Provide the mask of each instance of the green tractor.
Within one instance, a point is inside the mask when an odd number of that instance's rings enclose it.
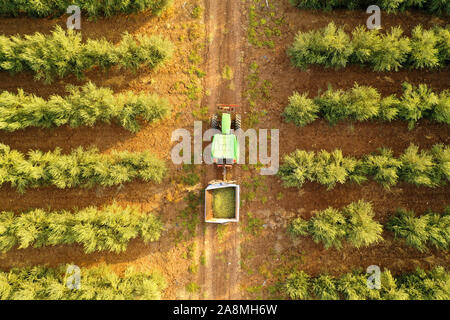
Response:
[[[241,128],[241,118],[239,114],[236,114],[237,105],[229,105],[219,104],[217,106],[218,112],[212,116],[211,123],[211,127],[222,132],[214,135],[212,143],[211,154],[212,161],[217,165],[217,167],[222,169],[223,181],[227,181],[227,168],[231,169],[233,165],[237,163],[239,159],[239,146],[237,138],[235,134],[230,131],[233,130],[237,130]]]

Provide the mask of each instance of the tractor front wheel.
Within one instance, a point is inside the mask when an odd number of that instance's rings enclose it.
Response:
[[[236,114],[235,125],[235,130],[239,130],[241,127],[241,118],[240,114]]]
[[[211,119],[211,127],[214,129],[219,129],[219,123],[217,114],[214,114]]]

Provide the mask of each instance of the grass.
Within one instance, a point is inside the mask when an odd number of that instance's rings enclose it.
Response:
[[[197,264],[191,264],[188,269],[189,273],[193,274],[197,274],[198,273],[199,265]]]
[[[225,80],[232,80],[234,77],[234,75],[233,71],[229,65],[225,66],[222,72],[222,78]]]
[[[274,39],[281,36],[281,31],[279,26],[285,22],[284,17],[279,15],[280,10],[279,10],[273,5],[271,0],[247,0],[251,3],[249,7],[248,16],[249,22],[247,36],[248,42],[252,45],[258,48],[266,48],[273,49],[275,46]]]
[[[269,200],[267,196],[268,189],[266,181],[266,177],[258,175],[244,180],[241,185],[245,189],[249,192],[244,193],[242,197],[243,201],[254,201],[258,199],[258,196],[260,196],[260,201],[264,204]],[[247,168],[250,170],[250,167]]]
[[[186,93],[187,97],[191,100],[197,100],[199,99],[202,92],[202,88],[200,84],[197,80],[198,79],[191,79],[191,83],[187,84],[186,87]]]
[[[241,245],[240,249],[242,253],[241,255],[240,266],[243,272],[244,271],[247,275],[251,275],[255,274],[255,270],[249,265],[251,265],[251,261],[256,255],[251,249],[247,248],[242,244]]]
[[[185,74],[189,76],[187,82],[182,83],[184,89],[184,93],[190,101],[196,101],[201,98],[203,91],[201,80],[206,74],[203,70],[200,69],[200,65],[203,63],[202,52],[204,48],[204,44],[202,40],[205,36],[205,29],[203,23],[194,22],[189,23],[185,23],[180,26],[187,32],[187,38],[192,44],[192,48],[188,57],[189,63],[184,71]],[[192,18],[199,18],[203,12],[203,7],[196,4],[192,12]],[[178,88],[174,88],[176,92]]]
[[[203,14],[204,9],[203,6],[200,5],[198,1],[195,1],[194,4],[194,6],[191,12],[191,17],[195,19],[199,19]]]
[[[206,265],[206,258],[204,250],[200,256],[200,263],[202,266]]]
[[[262,196],[261,199],[261,203],[264,204],[268,201],[268,197],[266,196]]]
[[[189,240],[197,235],[197,227],[200,223],[200,219],[199,215],[201,200],[201,195],[197,194],[193,192],[189,192],[184,200],[187,202],[187,206],[181,210],[178,216],[181,226],[184,228],[183,233],[185,240]]]
[[[197,120],[204,121],[208,121],[209,119],[209,111],[207,106],[203,106],[205,107],[201,107],[193,111],[192,110],[192,114]]]
[[[262,231],[264,222],[260,219],[256,217],[255,218],[251,212],[248,212],[247,215],[248,215],[248,219],[247,224],[244,229],[246,232],[255,236],[256,236]]]
[[[260,110],[258,107],[258,102],[265,103],[270,100],[270,92],[272,88],[272,83],[265,79],[261,81],[259,71],[259,66],[255,61],[250,64],[249,72],[246,79],[246,90],[244,94],[249,104],[250,108],[250,112],[244,120],[245,122],[245,127],[251,128],[259,123],[259,118],[268,114],[266,109]]]
[[[223,224],[225,225],[218,225],[216,231],[216,233],[218,240],[219,243],[223,243],[226,234],[228,230],[228,224]]]
[[[187,255],[188,259],[192,259],[195,255],[195,253],[197,246],[196,242],[193,242],[188,246],[187,251]]]
[[[195,282],[191,282],[187,284],[186,287],[185,286],[187,292],[192,293],[196,293],[200,290],[200,286],[196,283]]]
[[[212,198],[213,214],[214,218],[235,218],[235,188],[221,188],[212,191]]]
[[[256,198],[256,193],[253,191],[249,191],[248,193],[244,194],[243,199],[243,200],[248,201],[254,201]]]
[[[200,178],[198,174],[194,173],[188,173],[183,179],[184,184],[186,184],[190,186],[194,186],[200,182]]]
[[[250,286],[246,288],[246,291],[251,294],[256,294],[261,292],[262,290],[262,285],[256,285],[254,286]]]
[[[177,180],[179,182],[184,184],[185,185],[189,186],[193,186],[197,185],[200,181],[200,175],[198,171],[198,166],[193,164],[194,160],[194,158],[192,154],[191,160],[191,164],[183,164],[182,167],[183,171],[182,172],[179,176]],[[180,156],[184,155],[183,154],[181,149]]]
[[[241,260],[240,263],[241,268],[245,273],[246,271],[247,275],[253,275],[255,272],[252,268],[248,266],[244,260]]]

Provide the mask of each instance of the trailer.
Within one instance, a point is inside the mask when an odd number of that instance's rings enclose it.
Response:
[[[211,181],[205,189],[205,222],[221,224],[232,222],[239,222],[240,191],[240,187],[238,184],[221,181]],[[224,200],[228,200],[227,203],[223,203]],[[223,196],[224,193],[227,196]]]

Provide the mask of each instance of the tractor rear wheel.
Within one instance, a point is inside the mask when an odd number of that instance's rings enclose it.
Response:
[[[219,129],[219,123],[217,114],[214,114],[211,119],[211,128],[215,129]]]
[[[235,125],[235,130],[239,130],[241,127],[241,118],[240,114],[236,114]]]

